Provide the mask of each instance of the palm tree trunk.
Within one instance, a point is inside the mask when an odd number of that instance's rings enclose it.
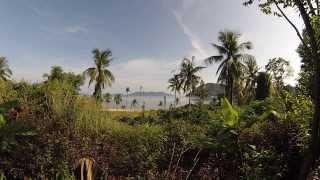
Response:
[[[97,82],[95,86],[95,89],[93,94],[96,98],[96,99],[100,100],[101,96],[102,91],[101,93],[101,87],[100,83]]]
[[[188,119],[190,119],[191,105],[191,96],[189,93],[188,99],[189,97],[188,102],[189,100],[188,105]]]
[[[128,93],[127,91],[126,103],[127,109],[128,107]]]
[[[178,106],[177,105],[176,100],[176,91],[175,89],[174,96],[174,107]]]
[[[230,78],[230,82],[228,83],[230,83],[229,87],[230,87],[229,91],[230,91],[229,95],[229,99],[231,106],[233,103],[233,78]]]

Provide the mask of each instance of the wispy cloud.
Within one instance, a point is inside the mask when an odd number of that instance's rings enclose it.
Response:
[[[182,0],[181,8],[174,11],[173,10],[173,14],[177,23],[190,42],[190,43],[192,47],[189,51],[187,55],[190,57],[191,56],[195,56],[196,58],[196,63],[199,64],[204,65],[204,59],[208,57],[214,53],[214,51],[209,49],[204,48],[203,43],[193,30],[192,32],[191,26],[187,25],[187,22],[193,20],[188,19],[187,12],[193,11],[195,13],[198,11],[194,8],[198,6],[200,2],[201,1],[193,0]],[[213,66],[203,69],[200,74],[203,79],[207,82],[215,82],[217,77],[216,77],[215,73],[217,68],[216,66]]]
[[[199,39],[190,29],[183,21],[183,17],[182,16],[178,11],[174,11],[173,13],[179,26],[180,26],[183,31],[183,32],[188,38],[191,44],[193,49],[190,51],[189,55],[195,56],[201,59],[208,57],[208,52],[203,48]]]
[[[73,25],[69,26],[65,26],[64,28],[64,32],[69,33],[73,33],[86,32],[87,30],[84,26],[76,25]]]

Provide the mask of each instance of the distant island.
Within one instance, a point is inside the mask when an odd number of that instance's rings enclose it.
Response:
[[[162,96],[160,97],[167,96],[173,96],[173,95],[168,93],[162,92],[156,92],[150,91],[146,92],[142,91],[143,92],[134,92],[129,94],[129,96],[157,96],[155,97]]]

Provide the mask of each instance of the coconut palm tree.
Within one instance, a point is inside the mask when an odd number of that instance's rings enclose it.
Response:
[[[128,95],[130,91],[130,87],[126,87],[126,95],[127,93],[126,100],[126,105],[128,108]]]
[[[97,98],[96,99],[100,100],[102,97],[102,90],[107,86],[111,86],[115,79],[112,73],[108,68],[110,65],[111,60],[112,62],[112,54],[111,50],[104,50],[94,49],[92,52],[95,66],[93,67],[88,68],[84,73],[86,76],[90,78],[89,85],[89,86],[94,82],[95,82],[95,86],[93,96]]]
[[[161,107],[163,106],[163,101],[159,101],[159,102],[158,106]]]
[[[114,97],[114,101],[117,106],[122,102],[122,95],[120,94],[116,94]]]
[[[168,80],[169,84],[168,89],[170,89],[173,93],[174,91],[174,102],[175,100],[174,104],[176,107],[177,103],[176,101],[177,97],[177,93],[179,93],[181,89],[181,82],[178,74],[175,74],[173,77]]]
[[[133,99],[131,104],[131,108],[132,106],[133,108],[137,106],[138,105],[138,101],[135,99]]]
[[[220,63],[216,73],[219,74],[218,82],[222,83],[226,85],[226,94],[231,104],[232,104],[233,96],[234,85],[235,81],[239,78],[242,72],[243,66],[242,61],[249,56],[243,53],[244,51],[252,48],[252,42],[245,42],[241,43],[239,42],[240,34],[230,31],[224,31],[219,33],[218,39],[221,44],[217,44],[213,43],[212,46],[218,51],[218,55],[208,57],[205,61],[207,64]]]
[[[9,67],[8,62],[5,57],[0,57],[0,79],[4,81],[8,81],[10,78],[12,74],[12,72]]]
[[[244,60],[243,64],[244,64],[243,72],[240,76],[234,83],[234,88],[235,92],[234,94],[237,99],[238,105],[242,105],[249,102],[255,97],[255,92],[257,73],[258,75],[259,68],[254,57],[252,56],[253,57],[248,56],[248,58]]]
[[[257,64],[257,63],[254,57],[249,57],[244,61],[245,67],[245,69],[244,76],[246,80],[245,86],[244,89],[245,94],[245,98],[247,102],[253,97],[254,97],[255,92],[255,88],[257,79],[258,71],[259,73],[260,68]]]
[[[192,93],[200,82],[201,78],[198,74],[204,67],[200,66],[196,66],[194,62],[195,57],[194,56],[190,59],[186,58],[183,59],[182,64],[181,62],[180,72],[178,75],[180,79],[181,83],[181,88],[186,95],[187,95],[189,99],[189,103],[188,104],[190,108],[191,101],[190,98],[191,100]]]

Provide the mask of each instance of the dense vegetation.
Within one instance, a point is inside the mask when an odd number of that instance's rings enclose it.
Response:
[[[53,80],[38,84],[1,82],[1,156],[0,170],[9,179],[27,177],[37,178],[54,177],[62,179],[71,178],[76,171],[77,165],[82,158],[94,159],[96,176],[146,177],[151,178],[188,177],[193,178],[206,177],[228,179],[255,179],[262,176],[268,179],[290,179],[296,176],[309,138],[309,124],[312,117],[312,104],[309,98],[301,95],[294,95],[284,91],[281,97],[271,97],[261,101],[253,101],[248,105],[241,107],[232,107],[227,100],[222,100],[221,106],[215,106],[200,104],[191,106],[191,111],[182,107],[171,109],[167,111],[155,111],[145,112],[143,117],[141,112],[131,116],[112,116],[109,112],[103,111],[101,104],[90,97],[77,95],[75,88],[69,81],[59,80]]]
[[[268,14],[272,13],[284,17],[289,21],[282,9],[292,7],[297,8],[306,26],[305,32],[301,35],[297,32],[302,41],[297,50],[303,63],[296,88],[285,84],[285,79],[292,74],[289,62],[281,57],[270,59],[262,72],[254,57],[245,52],[253,47],[251,42],[240,42],[240,34],[230,31],[220,32],[218,36],[219,43],[213,43],[213,47],[217,49],[218,53],[204,60],[208,65],[218,63],[218,81],[225,86],[225,97],[210,98],[199,73],[204,67],[195,65],[194,58],[184,58],[179,69],[168,82],[168,88],[175,93],[175,102],[169,109],[145,111],[143,103],[140,112],[110,112],[102,104],[113,100],[119,106],[123,100],[121,94],[111,95],[102,91],[116,79],[108,68],[112,61],[112,50],[93,50],[93,59],[94,65],[80,74],[65,72],[62,67],[54,66],[48,74],[44,74],[44,81],[39,83],[16,82],[10,79],[12,74],[5,58],[0,59],[0,179],[83,179],[124,178],[147,179],[304,179],[319,179],[319,137],[320,77],[319,43],[320,35],[319,2],[297,0],[277,1],[259,0],[259,4],[262,11]],[[80,92],[86,78],[89,78],[89,85],[95,83],[93,96],[82,95]],[[179,100],[176,95],[182,93],[189,98],[189,103],[184,106],[178,106]],[[137,106],[137,100],[125,103],[125,108]],[[200,101],[192,104],[190,98],[196,95]],[[248,0],[244,5],[251,5],[255,0]],[[129,86],[125,90],[127,96],[130,91]],[[280,14],[273,11],[274,5]],[[211,103],[204,103],[209,98]],[[314,92],[310,89],[315,85]]]

